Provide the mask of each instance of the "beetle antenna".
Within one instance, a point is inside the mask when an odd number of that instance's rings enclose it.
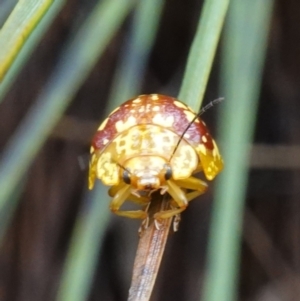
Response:
[[[130,170],[125,167],[119,163],[117,162],[115,163],[121,168],[126,171],[130,174],[131,174]]]
[[[220,102],[224,100],[224,97],[220,97],[210,102],[201,109],[190,122],[181,135],[173,152],[169,160],[169,162],[170,162],[178,148],[185,134],[193,123],[195,122],[195,120],[208,110],[215,105],[220,103]]]
[[[220,97],[212,101],[202,108],[198,114],[197,113],[197,117],[199,117],[209,109],[215,105],[218,104],[224,100],[224,97]],[[196,118],[191,122],[192,124]],[[188,127],[190,126],[189,124]]]

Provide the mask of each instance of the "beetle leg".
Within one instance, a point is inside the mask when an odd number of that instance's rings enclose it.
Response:
[[[208,187],[207,183],[197,178],[193,177],[189,177],[189,178],[182,180],[174,180],[174,181],[179,187],[191,190],[194,190],[191,192],[186,193],[186,197],[188,201],[190,201],[202,194],[205,193]]]
[[[208,187],[207,183],[199,179],[194,177],[192,177],[182,180],[174,180],[174,181],[179,187],[191,190],[194,190],[186,193],[186,198],[188,201],[189,202],[199,196],[206,192],[206,191]],[[176,203],[173,199],[171,202],[171,205],[176,207]]]
[[[186,209],[186,207],[182,207],[180,208],[176,208],[163,211],[162,211],[155,213],[154,218],[157,220],[163,219],[170,218],[174,216],[179,214]]]
[[[168,192],[171,196],[176,204],[174,205],[178,208],[173,208],[168,210],[157,212],[154,216],[155,219],[163,219],[173,217],[173,216],[178,214],[185,210],[188,204],[188,200],[187,200],[185,192],[172,180],[168,180],[167,183],[168,188]]]
[[[109,196],[114,197],[118,192],[120,190],[127,185],[126,183],[122,182],[117,185],[115,185],[111,187],[110,188],[108,191]]]
[[[111,201],[110,206],[111,211],[116,214],[120,216],[123,216],[131,218],[138,218],[143,219],[147,217],[147,213],[145,211],[141,210],[123,211],[119,210],[123,203],[127,200],[131,193],[131,186],[126,184],[123,186],[122,184],[122,188],[118,191],[116,193]]]
[[[168,192],[173,199],[170,204],[178,208],[173,208],[169,210],[159,212],[155,214],[155,219],[160,219],[169,218],[178,214],[185,210],[189,201],[193,200],[193,199],[202,194],[207,190],[207,184],[203,181],[197,178],[193,177],[188,178],[183,180],[171,180],[167,181],[168,188]],[[193,190],[192,192],[185,193],[181,188]]]
[[[149,197],[142,196],[138,197],[137,195],[131,193],[126,200],[134,202],[135,204],[142,205],[146,205],[149,203],[150,199]],[[121,189],[127,185],[127,184],[123,182],[119,184],[111,187],[108,192],[109,196],[114,197]]]

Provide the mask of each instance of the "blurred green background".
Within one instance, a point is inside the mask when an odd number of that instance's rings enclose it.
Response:
[[[17,62],[0,86],[0,137],[1,151],[0,172],[0,300],[16,301],[85,300],[126,301],[138,238],[139,221],[114,216],[108,210],[109,198],[100,184],[93,193],[87,191],[87,170],[84,166],[92,136],[105,115],[119,103],[138,94],[159,93],[175,96],[185,94],[180,89],[191,44],[197,28],[202,6],[201,0],[147,1],[136,7],[136,1],[56,0],[29,40]],[[211,183],[208,193],[193,201],[182,215],[179,232],[170,236],[151,300],[178,301],[186,300],[227,301],[239,300],[243,301],[298,300],[300,259],[300,207],[299,203],[300,105],[300,44],[300,4],[296,1],[276,0],[272,8],[272,1],[256,1],[231,8],[204,97],[203,105],[221,96],[225,97],[225,102],[210,110],[203,117],[225,156],[225,171],[218,181]],[[15,3],[9,0],[0,0],[0,25],[4,22]],[[242,175],[235,179],[237,169]],[[233,132],[240,129],[246,132]]]

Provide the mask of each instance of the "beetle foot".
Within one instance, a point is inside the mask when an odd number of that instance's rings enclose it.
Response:
[[[155,228],[158,230],[161,230],[163,227],[163,221],[155,218],[154,221]]]
[[[177,214],[174,216],[173,223],[173,231],[176,232],[178,231],[180,222],[181,220],[181,214]]]
[[[139,228],[138,232],[140,236],[142,235],[143,231],[145,231],[149,226],[149,216],[147,216],[142,222],[140,227]]]

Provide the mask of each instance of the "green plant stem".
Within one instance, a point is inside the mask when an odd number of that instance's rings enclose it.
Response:
[[[5,203],[5,207],[0,214],[0,245],[7,234],[6,230],[7,231],[10,225],[12,218],[14,215],[18,206],[19,200],[22,195],[23,194],[25,189],[24,189],[27,183],[27,179],[24,177],[18,184],[18,189],[15,190],[10,197],[10,202]]]
[[[126,42],[125,49],[123,50],[113,82],[109,99],[110,106],[114,108],[116,107],[125,100],[135,96],[139,93],[144,76],[144,72],[153,43],[155,39],[164,3],[162,0],[143,0],[145,1],[140,1],[136,8],[134,15],[130,35]]]
[[[17,1],[18,0],[5,0],[1,2],[0,19],[0,28],[2,28],[9,15],[15,6]]]
[[[102,185],[99,189],[96,185],[96,190],[92,197],[88,196],[89,200],[84,201],[89,203],[88,209],[81,212],[76,224],[72,237],[72,240],[68,254],[57,299],[59,301],[71,300],[72,301],[82,301],[87,299],[99,256],[105,225],[108,221],[108,208],[109,198],[106,191]],[[143,73],[151,47],[153,43],[163,2],[161,1],[145,0],[139,4],[135,13],[131,33],[119,64],[120,68],[117,69],[108,107],[105,111],[109,112],[118,106],[125,100],[138,92]]]
[[[201,106],[204,94],[206,88],[212,65],[224,20],[229,3],[229,0],[206,0],[203,7],[199,24],[190,52],[185,72],[183,81],[178,98],[186,103],[195,110],[198,110]]]
[[[55,0],[53,4],[49,8],[48,12],[46,14],[41,20],[39,24],[28,38],[28,39],[24,46],[20,49],[18,54],[10,67],[7,72],[3,80],[0,85],[0,104],[11,87],[19,73],[36,47],[43,37],[45,33],[48,29],[52,23],[54,19],[58,14],[63,6],[67,0]]]
[[[204,288],[204,301],[210,301],[237,300],[238,271],[240,256],[240,244],[244,202],[247,185],[249,150],[252,140],[254,130],[261,79],[273,2],[272,0],[261,1],[261,0],[246,1],[232,0],[229,12],[228,20],[224,37],[222,80],[222,86],[226,100],[222,106],[220,120],[220,136],[221,148],[225,163],[225,168],[217,183],[216,196],[213,208],[208,254],[208,270]]]
[[[103,185],[95,185],[95,189],[87,194],[84,199],[85,199],[84,206],[77,218],[65,266],[63,272],[57,299],[57,301],[83,301],[87,299],[99,256],[99,252],[109,217],[107,190]]]
[[[9,201],[9,197],[19,181],[24,174],[51,131],[71,101],[73,97],[90,72],[95,63],[103,52],[106,46],[132,7],[135,1],[104,0],[99,2],[85,23],[76,35],[73,41],[69,44],[52,76],[46,86],[44,90],[38,98],[36,104],[32,107],[12,138],[4,151],[1,162],[0,169],[0,213],[3,208],[5,203]]]
[[[20,0],[16,5],[12,12],[3,26],[0,31],[0,83],[3,78],[13,62],[13,61],[26,41],[28,37],[32,32],[49,8],[53,1],[54,0]]]

